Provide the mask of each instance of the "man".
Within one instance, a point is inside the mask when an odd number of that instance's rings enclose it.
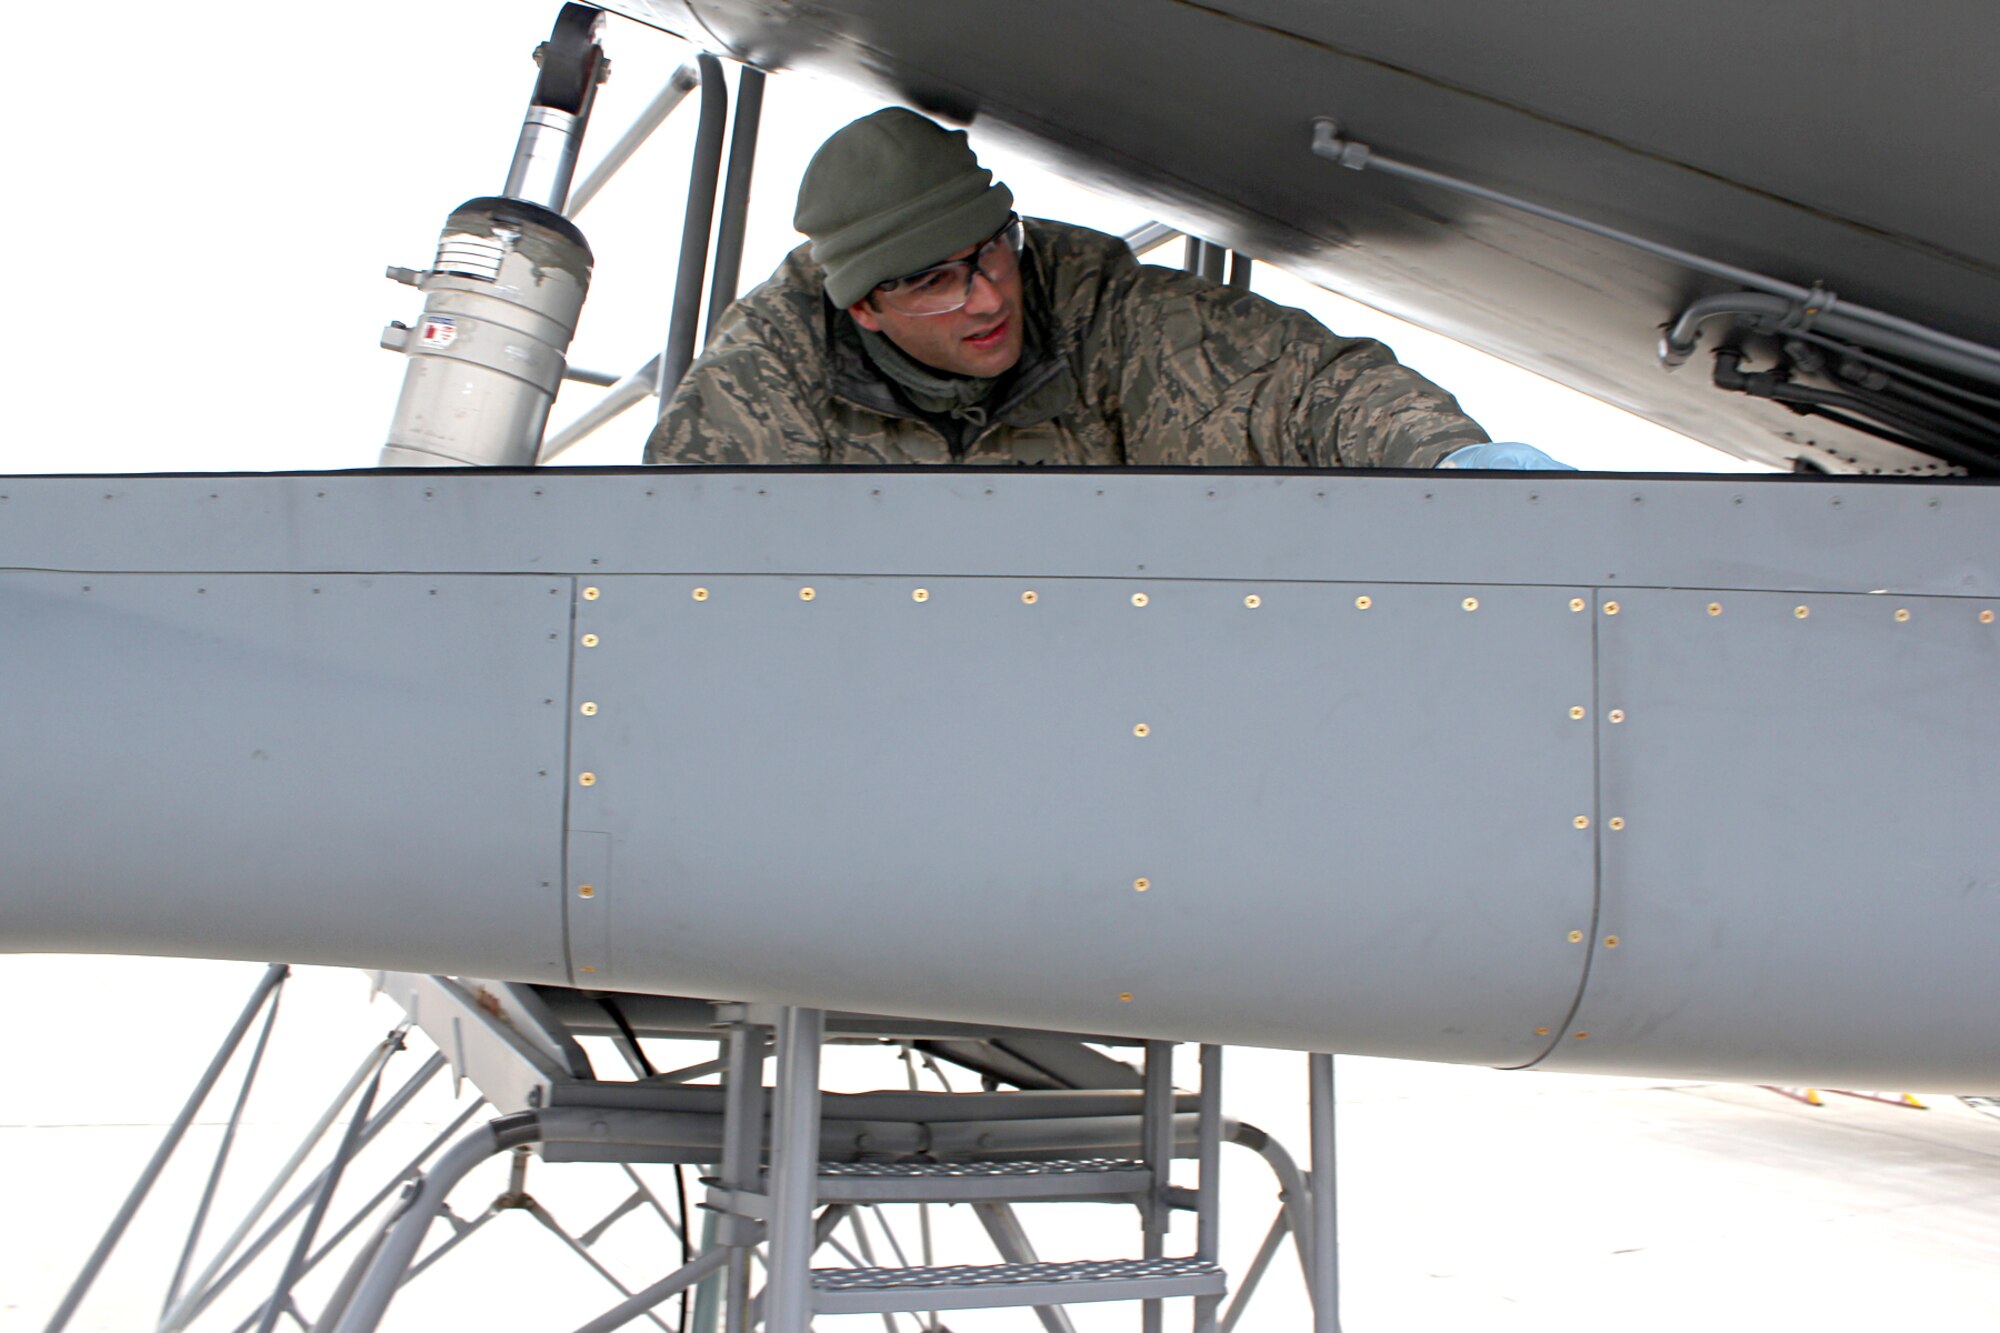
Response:
[[[769,280],[728,308],[647,443],[646,462],[677,464],[1001,464],[1376,467],[1563,467],[1525,445],[1494,445],[1448,394],[1402,365],[1377,341],[1339,337],[1305,314],[1186,273],[1140,264],[1120,239],[1071,225],[1016,217],[1011,192],[978,164],[963,131],[948,131],[909,111],[891,107],[838,130],[813,157],[801,185],[794,225],[809,237]]]

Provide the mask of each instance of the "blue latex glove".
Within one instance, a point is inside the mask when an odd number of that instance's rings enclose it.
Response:
[[[1465,446],[1448,455],[1435,465],[1440,468],[1503,470],[1578,470],[1555,459],[1533,446],[1517,442],[1496,442]]]

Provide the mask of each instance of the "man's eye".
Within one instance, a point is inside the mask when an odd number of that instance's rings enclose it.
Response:
[[[906,281],[905,290],[914,294],[928,294],[938,292],[948,288],[954,275],[951,271],[941,269],[913,276]]]

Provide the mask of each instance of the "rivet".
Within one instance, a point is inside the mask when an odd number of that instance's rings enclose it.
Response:
[[[709,596],[709,590],[705,587],[698,587],[692,590],[692,599],[699,602],[708,600]]]
[[[1569,716],[1574,720],[1581,720],[1587,715],[1587,711],[1583,706],[1579,705],[1570,707]]]
[[[1616,724],[1621,723],[1625,720],[1626,715],[1623,709],[1611,709],[1608,715],[1609,722]]]
[[[1619,941],[1619,937],[1615,935],[1606,936],[1604,943],[1606,948],[1614,948],[1618,947]]]
[[[578,780],[580,786],[589,787],[594,785],[596,781],[596,776],[593,772],[585,771],[580,774]]]
[[[1367,595],[1360,595],[1355,600],[1355,605],[1357,609],[1365,611],[1372,606],[1372,598]]]
[[[1604,604],[1604,613],[1609,616],[1614,616],[1619,614],[1621,608],[1619,603],[1615,601],[1610,601]]]
[[[1706,609],[1709,616],[1719,616],[1723,611],[1722,605],[1718,602],[1710,602]]]
[[[584,973],[589,974],[594,974],[597,970],[594,966],[588,965],[582,965],[579,970]]]
[[[1583,932],[1580,930],[1572,930],[1568,935],[1568,941],[1572,943],[1580,943],[1583,938]]]
[[[1586,601],[1582,598],[1578,597],[1571,599],[1569,604],[1571,612],[1582,612],[1586,606]]]
[[[1545,1036],[1550,1035],[1551,1028],[1543,1027],[1539,1027],[1534,1030],[1534,1035],[1541,1036]]]
[[[1590,823],[1589,817],[1585,815],[1579,815],[1574,818],[1573,823],[1574,827],[1579,830],[1583,830],[1588,828]]]
[[[580,707],[580,712],[585,716],[595,716],[598,711],[598,705],[594,702],[584,702]]]
[[[1574,1040],[1586,1040],[1590,1035],[1588,1031],[1579,1031],[1574,1034]]]
[[[1138,892],[1146,892],[1150,887],[1150,879],[1141,877],[1134,880],[1134,889]]]
[[[583,588],[582,594],[583,600],[593,601],[598,600],[600,596],[600,589],[594,586]]]
[[[929,595],[928,589],[923,588],[918,588],[912,591],[913,601],[920,603],[927,602]]]
[[[595,894],[594,886],[590,884],[583,884],[578,886],[578,892],[579,896],[586,899],[593,898]]]
[[[1130,992],[1121,992],[1118,997],[1121,1002],[1131,1002],[1134,995]]]
[[[1477,611],[1479,604],[1477,597],[1465,597],[1461,603],[1462,609],[1468,612]]]
[[[1146,738],[1150,733],[1150,728],[1148,724],[1142,722],[1134,726],[1133,731],[1134,736],[1140,738]]]
[[[1995,612],[1990,610],[1982,610],[1979,616],[1980,623],[1987,624],[1993,623],[1995,619]]]
[[[1034,590],[1025,590],[1021,595],[1021,601],[1025,604],[1031,605],[1036,603],[1038,599],[1038,593]]]
[[[803,587],[799,590],[799,598],[803,601],[810,601],[814,599],[816,595],[815,590],[811,586]]]
[[[1910,618],[1910,612],[1906,609],[1899,608],[1894,614],[1894,618],[1898,623],[1907,622]]]
[[[582,636],[580,641],[582,645],[587,648],[592,648],[598,645],[600,641],[598,636],[594,633],[587,633]]]
[[[1244,605],[1250,609],[1257,609],[1261,604],[1261,599],[1259,595],[1251,594],[1244,597]]]
[[[1809,608],[1805,605],[1800,605],[1794,608],[1794,617],[1802,620],[1809,617]]]
[[[1609,827],[1614,831],[1622,831],[1626,826],[1626,820],[1622,817],[1613,817],[1609,822]]]
[[[1132,594],[1131,602],[1134,607],[1145,607],[1148,603],[1149,599],[1146,593],[1140,592]]]

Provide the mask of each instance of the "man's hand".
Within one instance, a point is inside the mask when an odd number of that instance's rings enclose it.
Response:
[[[1530,445],[1517,442],[1497,442],[1471,445],[1458,449],[1438,462],[1437,468],[1497,470],[1577,470]]]

